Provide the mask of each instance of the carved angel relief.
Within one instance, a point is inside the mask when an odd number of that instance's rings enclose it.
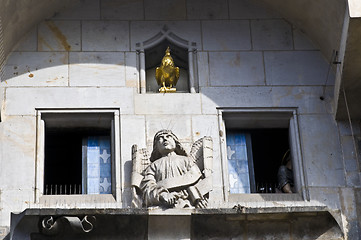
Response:
[[[205,137],[200,139],[193,144],[190,152],[188,155],[176,136],[169,130],[161,130],[154,135],[153,150],[150,157],[146,149],[138,149],[137,145],[133,145],[132,154],[133,161],[132,182],[133,199],[132,203],[133,207],[144,207],[159,206],[165,208],[186,208],[190,207],[202,208],[206,208],[208,203],[209,193],[212,189],[212,174],[213,152],[213,145],[211,137]]]

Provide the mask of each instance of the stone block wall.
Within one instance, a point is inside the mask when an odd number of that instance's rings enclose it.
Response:
[[[214,143],[214,190],[212,197],[215,207],[230,207],[233,203],[224,203],[223,196],[221,156],[217,107],[249,108],[296,108],[297,112],[303,167],[306,182],[304,187],[309,193],[312,204],[325,205],[334,210],[340,209],[346,212],[345,197],[350,195],[341,189],[347,186],[351,191],[360,185],[358,166],[354,156],[347,155],[352,144],[350,133],[346,133],[347,123],[338,124],[333,118],[331,105],[333,98],[334,74],[317,47],[312,44],[303,33],[276,13],[250,0],[187,0],[167,1],[135,0],[131,1],[115,0],[83,0],[73,7],[41,22],[21,40],[6,62],[3,80],[0,84],[1,110],[0,135],[0,226],[9,226],[10,212],[18,212],[30,207],[45,207],[34,200],[36,157],[36,108],[61,108],[65,109],[114,107],[120,108],[121,174],[122,199],[120,203],[106,205],[114,207],[130,207],[131,146],[135,144],[151,149],[154,133],[163,128],[171,128],[189,150],[191,142],[205,135],[212,136]],[[199,93],[181,93],[169,94],[139,93],[139,75],[136,48],[136,43],[147,40],[157,34],[165,26],[177,36],[197,44],[197,68],[199,88]],[[68,207],[67,203],[58,202],[55,207]],[[350,213],[350,221],[357,220],[356,216]],[[93,207],[87,203],[82,207]]]

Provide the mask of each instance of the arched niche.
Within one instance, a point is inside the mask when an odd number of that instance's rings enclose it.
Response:
[[[180,77],[177,84],[177,92],[185,92],[196,93],[198,88],[197,65],[197,47],[195,42],[190,42],[178,36],[169,30],[167,26],[164,26],[161,31],[149,39],[142,42],[136,43],[138,62],[140,88],[139,93],[154,92],[158,92],[158,88],[155,78],[155,68],[159,66],[162,59],[165,54],[165,50],[169,46],[171,50],[171,55],[173,58],[176,66],[180,68]]]

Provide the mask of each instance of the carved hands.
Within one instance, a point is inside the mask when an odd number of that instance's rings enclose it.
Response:
[[[170,206],[174,206],[179,198],[181,197],[178,193],[174,192],[162,192],[159,197],[160,202],[166,205]]]

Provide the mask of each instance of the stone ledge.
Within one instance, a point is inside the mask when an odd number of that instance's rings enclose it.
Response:
[[[307,206],[285,207],[243,207],[239,205],[232,208],[223,208],[201,209],[168,209],[164,210],[159,208],[153,208],[149,209],[143,208],[123,208],[93,209],[83,209],[75,208],[71,209],[51,208],[43,208],[39,209],[35,208],[31,209],[27,209],[23,211],[24,216],[36,216],[59,215],[70,215],[68,216],[77,215],[176,215],[236,215],[243,214],[247,215],[254,214],[280,214],[295,213],[309,215],[315,215],[318,213],[325,213],[331,211],[325,206]]]

